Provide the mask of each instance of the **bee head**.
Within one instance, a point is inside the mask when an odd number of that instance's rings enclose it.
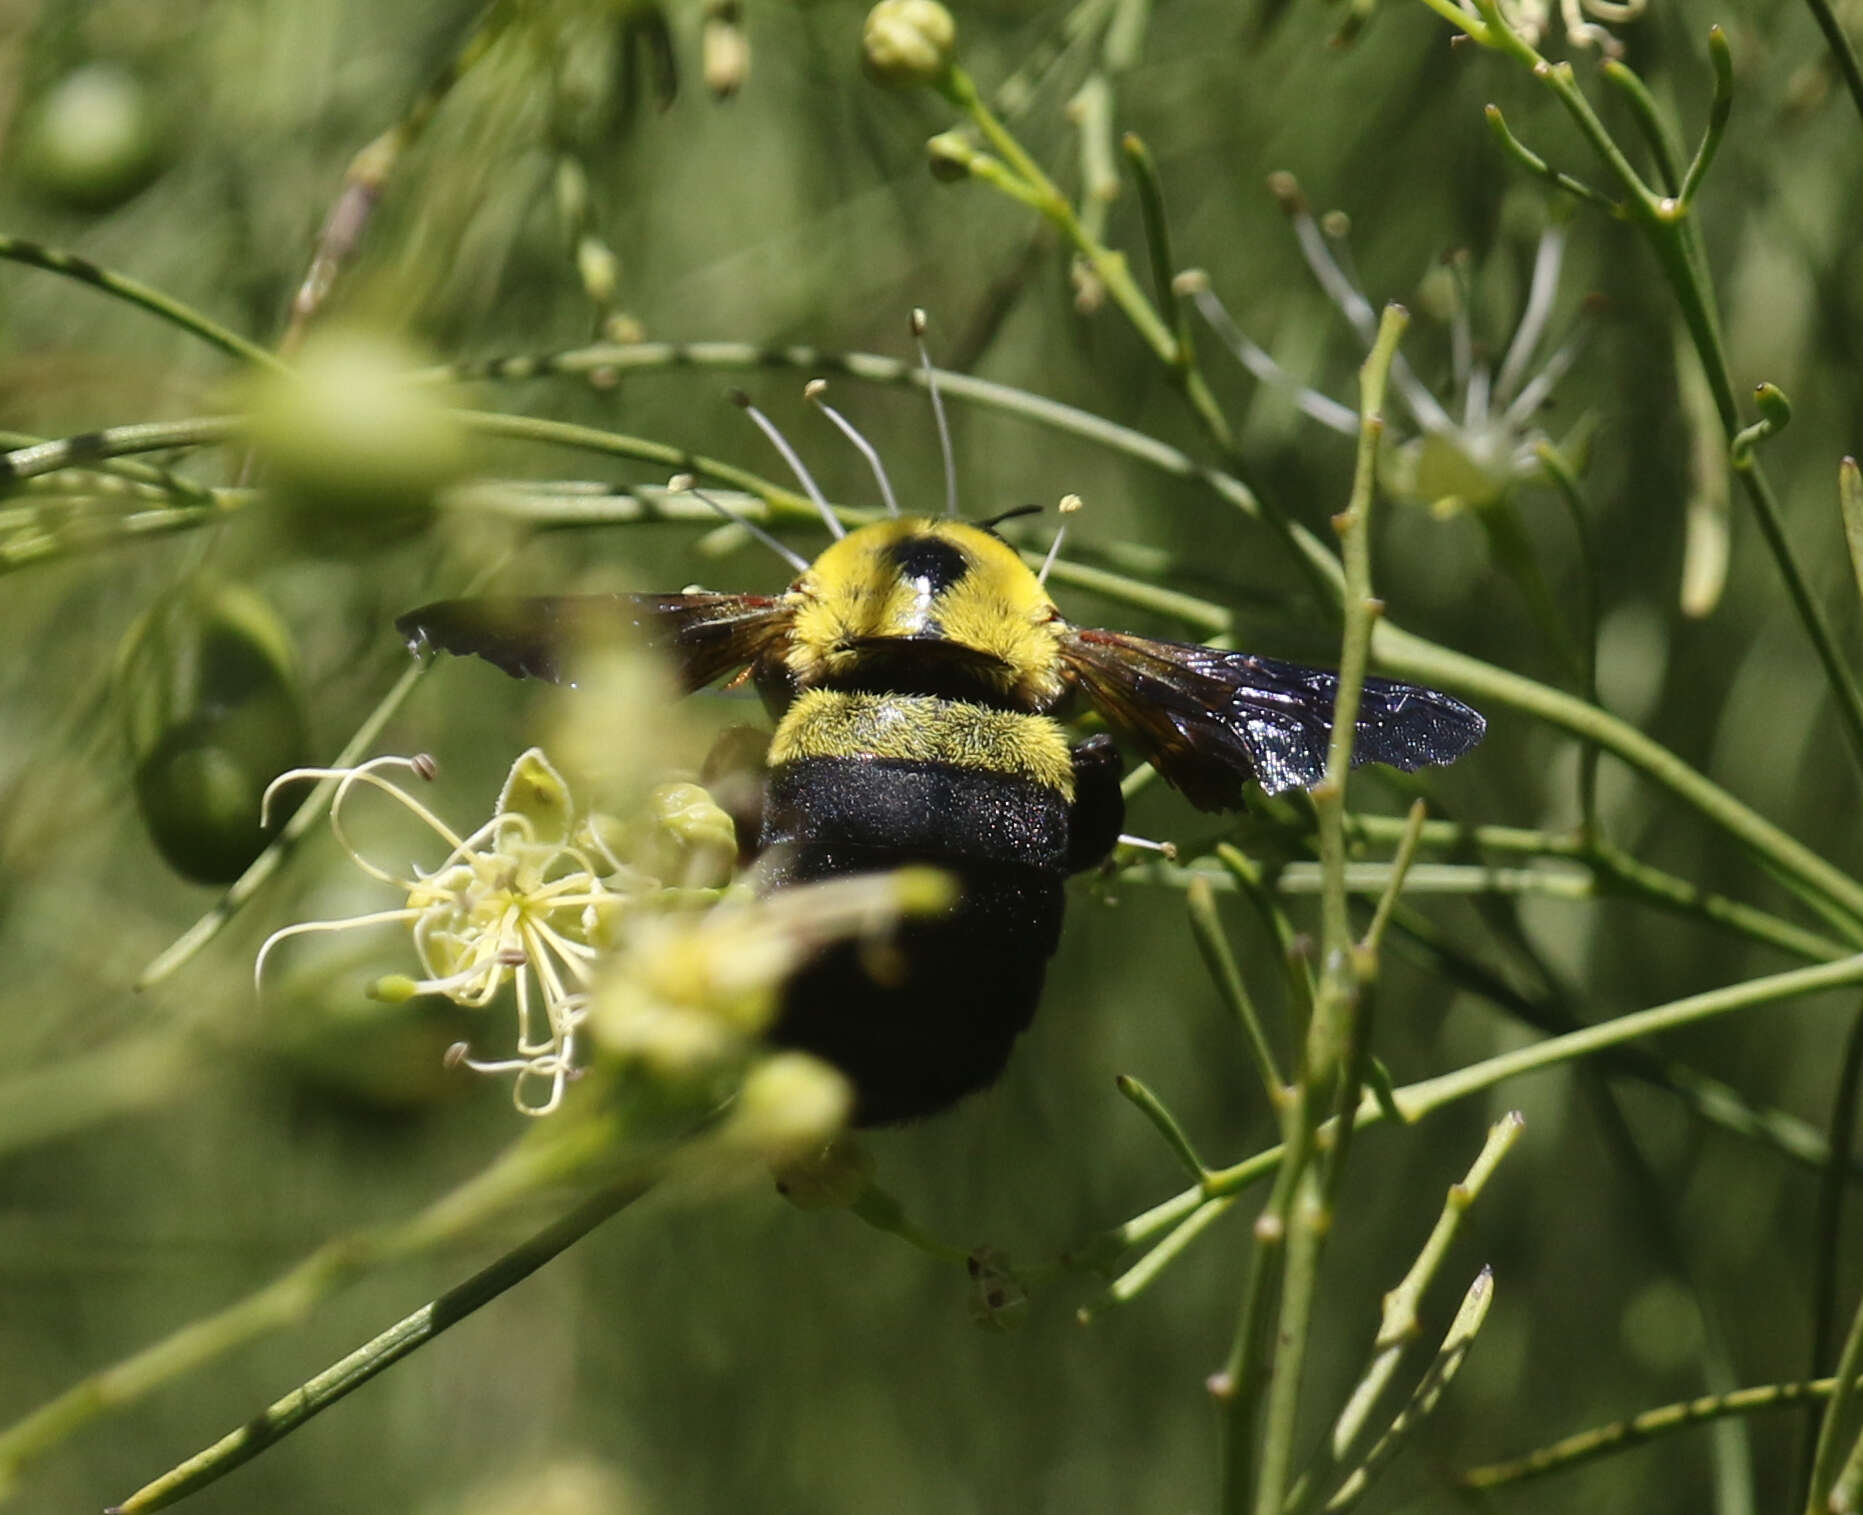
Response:
[[[1038,710],[1052,704],[1062,692],[1059,652],[1060,616],[1038,577],[1011,547],[986,528],[959,520],[903,517],[857,529],[828,547],[795,582],[796,611],[788,665],[802,686],[857,680],[882,665],[895,672],[917,666],[931,677],[948,668],[1021,706]]]

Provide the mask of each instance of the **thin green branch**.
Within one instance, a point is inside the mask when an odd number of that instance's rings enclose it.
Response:
[[[1539,717],[1598,744],[1633,765],[1749,847],[1757,857],[1806,884],[1856,920],[1863,921],[1863,885],[1757,815],[1686,762],[1620,720],[1568,694],[1415,636],[1385,619],[1373,631],[1373,655],[1380,670],[1454,690],[1477,700],[1490,699]]]
[[[1636,73],[1615,59],[1605,59],[1601,71],[1605,79],[1623,94],[1650,150],[1665,190],[1671,196],[1680,195],[1683,179],[1680,145],[1646,85]]]
[[[1715,81],[1707,120],[1701,141],[1683,179],[1679,197],[1685,207],[1692,204],[1717,153],[1731,114],[1733,73],[1731,51],[1723,27],[1717,23],[1709,28],[1708,46]],[[1823,4],[1825,0],[1810,0],[1814,5]]]
[[[689,473],[714,479],[761,498],[773,512],[819,523],[819,513],[811,500],[735,465],[663,443],[578,424],[496,412],[463,410],[450,413],[461,425],[479,434],[655,463],[675,473]]]
[[[644,1172],[610,1184],[469,1278],[419,1308],[220,1439],[107,1510],[105,1515],[144,1515],[166,1507],[225,1476],[523,1280],[653,1187],[654,1177]]]
[[[194,1320],[144,1350],[87,1377],[0,1432],[0,1493],[12,1485],[22,1468],[100,1416],[138,1402],[149,1393],[236,1348],[299,1321],[322,1300],[379,1266],[413,1256],[463,1236],[600,1158],[610,1147],[614,1136],[605,1120],[590,1119],[575,1127],[561,1127],[547,1142],[533,1139],[516,1144],[491,1165],[403,1222],[350,1233],[327,1243],[271,1283],[218,1312]]]
[[[1271,1108],[1279,1105],[1286,1084],[1259,1014],[1231,951],[1216,908],[1211,877],[1206,875],[1189,880],[1185,902],[1193,935],[1213,984],[1241,1027]]]
[[[1813,1314],[1807,1375],[1815,1378],[1831,1358],[1834,1343],[1844,1200],[1847,1195],[1850,1159],[1855,1143],[1860,1086],[1863,1082],[1863,1010],[1853,1018],[1839,1066],[1839,1079],[1832,1101],[1827,1141],[1828,1157],[1819,1181],[1816,1206],[1811,1290]],[[1808,1416],[1805,1428],[1803,1485],[1800,1490],[1800,1505],[1808,1495],[1819,1429],[1814,1418]]]
[[[970,1253],[937,1237],[909,1217],[899,1200],[870,1180],[850,1207],[852,1213],[869,1226],[900,1239],[924,1254],[945,1263],[966,1266],[970,1259]]]
[[[1863,601],[1863,473],[1854,457],[1847,456],[1840,461],[1838,480],[1840,515],[1859,599]]]
[[[1177,1119],[1150,1088],[1137,1078],[1127,1074],[1119,1074],[1115,1080],[1116,1089],[1142,1113],[1158,1132],[1181,1165],[1192,1179],[1200,1182],[1208,1169]]]
[[[1193,1207],[1153,1246],[1138,1261],[1112,1281],[1093,1305],[1081,1307],[1077,1312],[1078,1321],[1085,1325],[1104,1309],[1119,1306],[1138,1296],[1193,1242],[1235,1205],[1236,1197],[1229,1196]]]
[[[1863,1299],[1860,1299],[1835,1370],[1836,1386],[1822,1420],[1815,1447],[1805,1509],[1808,1515],[1822,1515],[1825,1511],[1838,1509],[1831,1496],[1840,1478],[1857,1458],[1853,1450],[1847,1458],[1845,1438],[1855,1436],[1852,1408],[1858,1397],[1858,1374],[1863,1371]]]
[[[1121,137],[1121,146],[1138,187],[1142,220],[1158,305],[1169,311],[1174,347],[1171,364],[1184,371],[1195,367],[1196,355],[1186,302],[1176,293],[1175,281],[1177,271],[1172,251],[1161,181],[1148,147],[1135,133],[1127,132]]]
[[[490,0],[472,25],[462,46],[440,67],[397,122],[379,134],[354,155],[321,226],[310,263],[294,295],[280,349],[287,356],[296,352],[311,322],[328,297],[344,265],[356,252],[389,180],[407,150],[417,142],[456,84],[487,56],[495,42],[524,9],[513,0]]]
[[[1293,1416],[1287,1389],[1276,1389],[1289,1375],[1277,1375],[1271,1364],[1293,1348],[1275,1322],[1277,1297],[1284,1322],[1289,1308],[1286,1298],[1290,1232],[1299,1229],[1291,1220],[1313,1146],[1315,1123],[1306,1115],[1307,1087],[1303,1076],[1283,1103],[1284,1160],[1278,1163],[1271,1197],[1254,1223],[1252,1253],[1227,1364],[1211,1386],[1223,1405],[1221,1505],[1224,1515],[1239,1515],[1250,1507],[1251,1489],[1257,1514],[1271,1496],[1278,1511],[1287,1481]],[[1305,1314],[1304,1302],[1293,1305],[1296,1318]],[[1256,1420],[1261,1420],[1258,1460]],[[1288,1422],[1284,1434],[1276,1422]]]
[[[1235,886],[1249,900],[1275,941],[1289,991],[1300,1055],[1304,1057],[1304,1038],[1313,1018],[1315,989],[1299,933],[1293,927],[1259,865],[1238,848],[1226,843],[1217,845],[1215,856]]]
[[[1580,621],[1584,632],[1579,640],[1580,690],[1591,706],[1602,707],[1597,678],[1599,570],[1584,492],[1576,471],[1550,441],[1541,441],[1533,451],[1566,508],[1577,542],[1582,571]],[[1587,834],[1598,835],[1596,792],[1599,750],[1595,742],[1582,744],[1578,787],[1581,825]]]
[[[1372,919],[1360,941],[1358,951],[1376,961],[1390,918],[1405,888],[1407,879],[1413,868],[1427,816],[1427,803],[1420,799],[1413,802],[1398,840],[1397,851],[1391,863],[1389,880],[1376,905]]]
[[[1468,1488],[1489,1489],[1561,1471],[1658,1437],[1720,1418],[1771,1409],[1783,1409],[1831,1397],[1838,1380],[1831,1378],[1756,1386],[1665,1405],[1613,1423],[1580,1432],[1515,1459],[1468,1469],[1458,1481]]]
[[[1393,1102],[1409,1124],[1509,1080],[1603,1053],[1650,1036],[1737,1011],[1863,983],[1863,953],[1832,962],[1753,979],[1622,1016],[1555,1037],[1393,1091]],[[1203,1205],[1239,1193],[1282,1166],[1284,1146],[1275,1146],[1210,1174],[1204,1186],[1183,1191],[1074,1250],[1070,1259],[1079,1266],[1091,1266],[1162,1236]],[[1355,1117],[1361,1126],[1387,1118],[1377,1100],[1367,1095]]]
[[[1518,60],[1555,95],[1625,193],[1629,207],[1675,295],[1712,390],[1727,439],[1732,445],[1742,429],[1698,223],[1688,202],[1674,195],[1658,195],[1640,178],[1577,85],[1569,62],[1550,63],[1508,25],[1496,0],[1472,0],[1499,48]],[[1769,481],[1749,454],[1744,467],[1736,458],[1736,469],[1758,524],[1834,696],[1853,759],[1863,768],[1863,692],[1784,528],[1782,513]],[[1612,65],[1622,72],[1614,79],[1638,104],[1640,84],[1622,65]]]
[[[1859,63],[1857,51],[1844,31],[1829,0],[1806,0],[1825,39],[1859,114],[1863,116],[1863,64]]]
[[[1280,1254],[1281,1299],[1270,1362],[1254,1501],[1255,1515],[1280,1515],[1290,1487],[1303,1372],[1318,1284],[1318,1270],[1359,1099],[1368,1016],[1365,1001],[1376,961],[1355,951],[1346,903],[1344,805],[1371,631],[1381,607],[1372,597],[1369,530],[1386,382],[1409,315],[1400,306],[1388,305],[1360,374],[1360,437],[1353,484],[1346,510],[1333,521],[1343,543],[1344,586],[1342,648],[1325,777],[1311,792],[1319,830],[1322,884],[1321,974],[1292,1096],[1283,1103],[1284,1144],[1288,1153],[1273,1200],[1257,1227],[1258,1267],[1271,1244]],[[1327,1108],[1335,1108],[1333,1139],[1323,1163],[1316,1160],[1318,1123]],[[1257,1333],[1246,1302],[1238,1338],[1245,1328]],[[1254,1363],[1245,1375],[1252,1383],[1263,1369]],[[1286,1232],[1285,1246],[1263,1228]],[[1231,1486],[1231,1508],[1240,1508],[1240,1494]]]
[[[1345,878],[1345,797],[1372,628],[1383,606],[1373,599],[1370,560],[1370,525],[1378,452],[1384,429],[1383,410],[1386,381],[1409,315],[1398,305],[1385,306],[1371,351],[1360,368],[1360,431],[1352,490],[1346,510],[1333,521],[1342,543],[1345,584],[1341,657],[1324,780],[1310,790],[1317,817],[1322,874],[1322,993],[1307,1057],[1315,1077],[1328,1081],[1345,1070],[1351,1036],[1348,1003],[1356,1000],[1356,988],[1345,981],[1353,971]],[[1334,995],[1323,992],[1330,982]]]
[[[170,422],[140,423],[98,430],[12,449],[0,455],[0,487],[69,467],[85,467],[120,456],[185,447],[220,444],[242,434],[247,423],[241,416],[196,417]]]
[[[1400,1447],[1405,1437],[1434,1409],[1463,1363],[1486,1317],[1493,1298],[1493,1271],[1484,1266],[1470,1285],[1430,1367],[1407,1404],[1323,1508],[1328,1512],[1344,1511],[1355,1505]]]
[[[1524,1117],[1512,1111],[1491,1127],[1480,1153],[1464,1179],[1450,1188],[1436,1222],[1414,1262],[1398,1285],[1385,1295],[1372,1359],[1337,1419],[1326,1448],[1326,1463],[1309,1477],[1305,1486],[1316,1493],[1334,1469],[1345,1466],[1362,1439],[1371,1415],[1387,1389],[1408,1347],[1421,1333],[1420,1303],[1446,1257],[1464,1216],[1524,1130]],[[1303,1508],[1305,1501],[1296,1501],[1294,1511]]]
[[[21,263],[70,278],[144,310],[236,358],[273,371],[285,371],[285,365],[264,348],[171,297],[124,274],[104,268],[80,256],[25,239],[0,235],[0,259]]]

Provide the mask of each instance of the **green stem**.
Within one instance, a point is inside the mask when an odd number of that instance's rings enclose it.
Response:
[[[1830,1397],[1837,1384],[1835,1377],[1816,1380],[1757,1386],[1665,1405],[1630,1418],[1569,1436],[1518,1458],[1470,1469],[1458,1480],[1467,1488],[1488,1489],[1564,1470],[1660,1436],[1720,1418],[1762,1410],[1786,1408]]]
[[[1863,1371],[1863,1299],[1860,1300],[1834,1374],[1837,1386],[1825,1411],[1816,1442],[1806,1504],[1806,1515],[1820,1515],[1836,1506],[1830,1501],[1833,1489],[1846,1465],[1844,1438],[1852,1434],[1851,1408],[1858,1395],[1858,1374]]]
[[[1450,1187],[1434,1227],[1405,1277],[1384,1298],[1373,1358],[1336,1421],[1326,1452],[1327,1463],[1333,1467],[1343,1466],[1357,1447],[1371,1415],[1392,1379],[1406,1349],[1421,1332],[1420,1306],[1423,1294],[1439,1270],[1467,1212],[1524,1129],[1524,1119],[1518,1111],[1508,1113],[1490,1129],[1481,1152],[1462,1181]],[[1324,1476],[1317,1468],[1309,1486],[1317,1489]]]
[[[233,357],[276,372],[286,372],[285,365],[264,348],[167,295],[121,273],[105,269],[77,255],[24,239],[0,235],[0,259],[21,263],[73,279],[140,308],[197,337]]]
[[[1806,0],[1824,36],[1859,114],[1863,116],[1863,65],[1859,64],[1858,54],[1848,38],[1828,0]]]
[[[1363,1462],[1351,1472],[1323,1508],[1330,1514],[1352,1508],[1401,1446],[1404,1438],[1434,1409],[1463,1363],[1486,1317],[1493,1298],[1493,1270],[1484,1266],[1471,1284],[1429,1368],[1403,1410],[1395,1417],[1386,1431],[1369,1450]]]
[[[1732,59],[1724,28],[1716,24],[1709,28],[1708,43],[1715,83],[1708,118],[1702,139],[1684,177],[1679,197],[1685,206],[1692,203],[1718,151],[1732,108]],[[1823,0],[1810,0],[1814,6],[1825,4]],[[1858,94],[1859,104],[1863,109],[1863,94]]]
[[[1158,1132],[1189,1176],[1200,1183],[1207,1168],[1177,1119],[1149,1087],[1132,1075],[1120,1074],[1115,1081],[1117,1091],[1142,1112]]]
[[[1833,962],[1757,978],[1629,1014],[1542,1041],[1394,1091],[1394,1104],[1407,1122],[1415,1122],[1461,1100],[1521,1076],[1545,1070],[1691,1024],[1757,1006],[1863,983],[1863,953]],[[1275,1146],[1210,1174],[1203,1187],[1183,1191],[1109,1232],[1078,1253],[1095,1258],[1145,1244],[1168,1231],[1202,1205],[1244,1191],[1257,1180],[1281,1168],[1285,1146]],[[1355,1118],[1363,1126],[1386,1118],[1376,1100],[1366,1097]]]
[[[1186,891],[1186,904],[1193,935],[1213,983],[1241,1027],[1271,1107],[1279,1104],[1285,1083],[1261,1019],[1227,941],[1216,908],[1213,891],[1214,882],[1208,875],[1192,878]]]
[[[303,1320],[318,1303],[378,1266],[412,1256],[464,1235],[599,1156],[613,1141],[606,1122],[592,1120],[545,1143],[533,1140],[517,1144],[491,1166],[400,1224],[355,1232],[325,1244],[276,1280],[221,1311],[195,1320],[142,1351],[90,1376],[0,1432],[0,1492],[12,1485],[22,1467],[102,1415],[136,1403],[151,1392],[238,1347]]]
[[[1399,675],[1444,686],[1470,696],[1497,700],[1589,739],[1632,764],[1746,845],[1756,856],[1805,883],[1859,921],[1863,921],[1863,886],[1761,817],[1682,760],[1629,725],[1575,697],[1422,639],[1384,620],[1374,630],[1372,648],[1377,666]]]
[[[572,423],[494,412],[464,410],[451,413],[467,429],[486,435],[656,463],[675,473],[687,473],[712,478],[758,497],[775,512],[819,522],[819,513],[810,499],[729,463],[646,439]]]
[[[1550,63],[1505,23],[1497,0],[1473,0],[1498,47],[1524,64],[1558,99],[1625,192],[1629,206],[1670,285],[1705,370],[1729,445],[1742,430],[1697,221],[1688,202],[1673,195],[1658,196],[1640,178],[1578,87],[1570,63]],[[1756,519],[1834,695],[1853,758],[1863,767],[1863,694],[1784,529],[1781,513],[1768,480],[1750,454],[1735,464]],[[1648,98],[1639,81],[1619,64],[1610,77],[1628,92],[1641,117]],[[1653,129],[1666,142],[1668,132],[1657,122]]]
[[[655,1179],[643,1174],[612,1183],[477,1273],[410,1314],[210,1446],[149,1483],[107,1511],[105,1515],[143,1515],[168,1506],[218,1480],[526,1278],[650,1189]]]
[[[1175,292],[1174,282],[1177,271],[1172,251],[1161,182],[1148,147],[1135,133],[1126,132],[1120,143],[1138,186],[1140,206],[1157,304],[1170,312],[1173,343],[1172,366],[1184,371],[1195,367],[1195,350],[1186,304]]]
[[[1815,1243],[1811,1288],[1813,1312],[1809,1372],[1814,1377],[1830,1358],[1835,1329],[1843,1205],[1846,1196],[1849,1160],[1855,1144],[1860,1076],[1863,1072],[1863,1014],[1861,1010],[1853,1019],[1841,1061],[1838,1084],[1832,1102],[1827,1141],[1828,1158],[1820,1177],[1816,1204]],[[1800,1503],[1808,1495],[1818,1430],[1815,1419],[1807,1416],[1804,1445],[1804,1481]]]
[[[71,466],[88,466],[102,460],[126,455],[184,447],[219,444],[241,434],[247,424],[243,417],[217,416],[119,426],[17,448],[0,455],[0,485],[6,485]]]
[[[1679,195],[1683,179],[1680,146],[1647,87],[1636,73],[1615,59],[1606,59],[1601,70],[1603,77],[1623,94],[1650,150],[1667,193],[1672,196]]]

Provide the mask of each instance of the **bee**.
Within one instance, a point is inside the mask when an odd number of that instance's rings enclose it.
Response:
[[[1122,834],[1119,739],[1201,810],[1237,810],[1251,782],[1272,793],[1315,784],[1324,774],[1338,676],[1252,654],[1074,625],[1047,594],[1053,551],[1038,572],[987,522],[958,519],[947,471],[947,513],[939,518],[902,515],[876,455],[834,410],[821,406],[867,453],[889,508],[888,518],[847,532],[823,503],[835,540],[810,563],[764,536],[797,570],[781,594],[695,593],[458,600],[426,605],[396,622],[414,650],[481,656],[511,675],[565,683],[574,649],[622,631],[667,655],[687,692],[746,671],[774,716],[758,841],[762,890],[925,862],[957,881],[958,901],[942,916],[906,922],[890,955],[850,942],[826,949],[786,984],[771,1040],[821,1056],[850,1077],[859,1125],[893,1124],[932,1115],[995,1082],[1032,1017],[1061,931],[1066,877],[1102,863]],[[1463,703],[1427,688],[1367,677],[1357,721],[1353,758],[1408,770],[1455,760],[1482,739],[1484,718]],[[1077,695],[1111,730],[1071,744],[1057,715]],[[739,397],[820,502],[806,470],[764,416]]]

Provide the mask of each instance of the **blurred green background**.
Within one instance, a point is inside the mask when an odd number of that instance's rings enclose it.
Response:
[[[501,527],[359,544],[305,543],[260,508],[216,528],[18,568],[0,587],[0,1028],[0,1420],[270,1278],[331,1234],[407,1214],[502,1149],[520,1125],[503,1092],[440,1069],[459,1018],[376,1006],[360,986],[406,961],[393,931],[293,952],[263,1003],[250,981],[257,943],[283,923],[385,905],[321,834],[198,960],[148,993],[131,982],[218,894],[170,871],[137,815],[112,660],[134,617],[203,564],[262,593],[290,633],[309,697],[309,753],[329,758],[404,666],[391,620],[512,540]],[[630,1211],[519,1289],[194,1503],[208,1510],[1182,1511],[1214,1508],[1217,1422],[1202,1381],[1224,1358],[1247,1254],[1247,1202],[1136,1302],[1076,1325],[1091,1279],[1041,1290],[1015,1335],[974,1329],[961,1276],[843,1215],[800,1214],[763,1187]],[[445,360],[554,351],[598,332],[551,189],[564,143],[587,168],[592,226],[620,261],[614,307],[651,336],[909,354],[907,310],[929,309],[936,357],[1209,455],[1176,390],[1112,307],[1080,312],[1066,254],[1006,198],[927,175],[924,140],[953,122],[934,94],[881,91],[860,74],[860,4],[744,4],[750,71],[729,100],[705,89],[701,6],[668,4],[678,97],[660,109],[645,67],[625,100],[616,3],[528,5],[514,35],[454,90],[398,166],[329,307]],[[1527,1135],[1473,1215],[1425,1315],[1434,1333],[1483,1261],[1495,1267],[1498,1300],[1461,1379],[1369,1507],[1446,1509],[1445,1473],[1705,1388],[1715,1337],[1734,1382],[1804,1377],[1813,1303],[1815,1173],[1697,1122],[1659,1091],[1565,1072],[1361,1140],[1326,1265],[1309,1381],[1314,1434],[1366,1358],[1378,1308],[1500,1110],[1523,1108]],[[1359,348],[1304,267],[1264,176],[1291,169],[1318,208],[1343,208],[1363,287],[1418,313],[1404,350],[1433,390],[1451,391],[1442,260],[1468,251],[1478,342],[1498,356],[1517,320],[1548,203],[1483,128],[1486,101],[1560,166],[1592,171],[1583,142],[1525,73],[1465,46],[1422,7],[1385,0],[1353,47],[1333,47],[1337,7],[1183,0],[1153,8],[1137,62],[1114,81],[1117,119],[1152,147],[1184,265],[1202,266],[1240,324],[1297,375],[1352,405]],[[472,28],[475,6],[311,0],[15,1],[0,7],[0,230],[83,252],[272,345],[351,155],[396,121]],[[1816,665],[1738,499],[1725,594],[1705,617],[1679,610],[1692,448],[1673,301],[1630,228],[1579,212],[1550,329],[1590,336],[1541,421],[1554,436],[1595,423],[1587,467],[1603,701],[1844,868],[1859,868],[1855,785]],[[921,1223],[950,1240],[1045,1259],[1181,1188],[1171,1156],[1111,1085],[1126,1070],[1164,1094],[1207,1154],[1233,1161],[1274,1139],[1239,1039],[1198,962],[1173,890],[1079,883],[1042,1012],[1000,1088],[937,1120],[870,1139],[883,1180]],[[1860,445],[1863,133],[1807,11],[1793,4],[1658,4],[1617,33],[1690,141],[1707,108],[1707,25],[1726,26],[1738,68],[1735,119],[1701,206],[1737,386],[1782,385],[1797,419],[1766,453],[1797,541],[1854,657],[1859,619],[1835,509],[1837,459]],[[1268,535],[1196,489],[1012,416],[953,406],[961,495],[972,514],[1081,493],[1076,543],[1159,548],[1171,583],[1236,609],[1251,649],[1327,662],[1338,639]],[[291,1329],[87,1429],[23,1478],[15,1509],[98,1509],[189,1454],[491,1255],[495,1238],[367,1279]],[[181,333],[74,283],[0,266],[0,418],[41,436],[220,410],[236,400],[231,363]],[[1622,899],[1511,904],[1425,900],[1429,916],[1509,985],[1539,993],[1533,955],[1587,1021],[1789,966],[1782,955]],[[871,503],[865,467],[801,402],[802,372],[665,371],[479,388],[470,403],[601,426],[778,471],[724,389],[742,382],[801,445],[832,498]],[[1404,626],[1555,684],[1565,674],[1470,517],[1392,503],[1380,515],[1376,583]],[[1779,1413],[1715,1440],[1700,1430],[1498,1498],[1507,1510],[1780,1508],[1793,1497],[1801,1423]],[[479,815],[537,724],[535,692],[464,663],[428,677],[376,745],[441,759],[434,804],[458,822]],[[703,528],[660,525],[542,534],[518,545],[502,588],[775,588],[784,572],[756,547],[702,555]],[[1754,1101],[1825,1123],[1851,1001],[1830,995],[1721,1021],[1663,1044]],[[1348,491],[1352,451],[1207,343],[1209,372],[1257,480],[1321,532]],[[1429,786],[1448,815],[1523,827],[1573,824],[1577,743],[1494,708],[1486,745]],[[1401,1084],[1528,1040],[1517,1019],[1392,953],[1379,1002],[1377,1050]],[[1793,914],[1791,898],[1692,812],[1606,760],[1600,813],[1620,846],[1701,884]],[[834,399],[879,445],[910,508],[939,508],[938,445],[922,395],[836,380]],[[960,6],[961,56],[987,91],[1043,53],[1068,5]],[[1016,118],[1023,142],[1072,191],[1079,141],[1063,110],[1092,58],[1065,54]],[[1586,571],[1549,490],[1516,500],[1558,606],[1576,616]],[[488,444],[473,463],[497,476],[661,483],[664,469]],[[1131,828],[1191,848],[1230,829],[1154,789]],[[1170,636],[1183,628],[1067,592],[1070,617]],[[1280,1003],[1256,922],[1233,911],[1234,939],[1265,1004]],[[1144,262],[1131,186],[1111,207],[1108,238]],[[1399,814],[1406,792],[1368,773],[1353,803]],[[232,453],[187,460],[193,478],[232,483]],[[755,708],[716,694],[697,703],[720,726]],[[109,1080],[81,1057],[123,1050]]]

